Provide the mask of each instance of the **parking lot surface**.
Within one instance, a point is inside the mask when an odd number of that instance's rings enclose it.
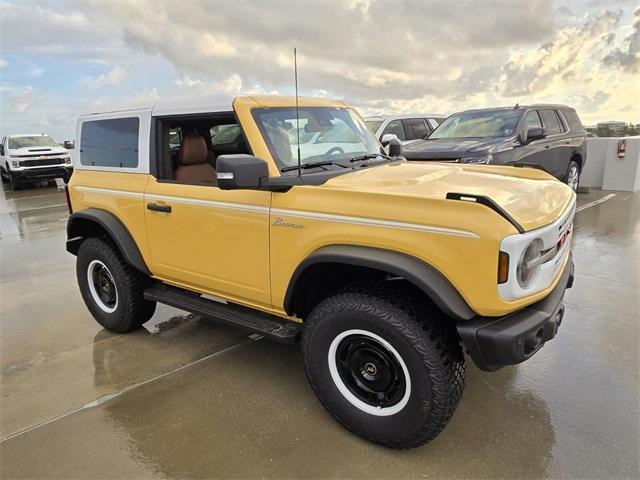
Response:
[[[347,432],[325,412],[307,385],[299,348],[258,340],[204,318],[161,306],[145,329],[124,336],[102,330],[84,306],[75,279],[75,259],[64,248],[67,213],[64,194],[48,187],[12,192],[5,184],[0,197],[0,373],[0,475],[4,478],[262,477],[267,478],[494,478],[639,478],[639,420],[640,194],[596,192],[579,196],[574,238],[575,286],[566,295],[567,312],[557,337],[525,364],[485,374],[469,363],[466,390],[451,423],[435,441],[421,448],[405,451],[382,449]]]

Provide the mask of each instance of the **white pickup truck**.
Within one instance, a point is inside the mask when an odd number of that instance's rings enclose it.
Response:
[[[0,145],[0,171],[3,182],[10,182],[15,190],[23,184],[30,181],[44,181],[62,178],[67,182],[73,171],[70,152],[66,148],[59,146],[51,136],[43,134],[23,134],[19,135],[10,135],[2,138]]]

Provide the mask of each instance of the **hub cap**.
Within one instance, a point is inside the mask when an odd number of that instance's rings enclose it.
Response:
[[[100,309],[108,313],[112,313],[116,310],[118,302],[118,296],[116,286],[112,276],[105,264],[99,260],[93,260],[89,265],[87,271],[87,279],[91,295],[93,299]]]
[[[329,351],[329,367],[332,378],[338,389],[349,402],[361,410],[377,416],[385,416],[394,414],[402,410],[408,401],[411,389],[410,377],[405,363],[393,346],[376,334],[362,330],[349,330],[338,335],[331,344]]]

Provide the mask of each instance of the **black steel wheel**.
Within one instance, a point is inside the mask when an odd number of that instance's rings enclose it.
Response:
[[[375,408],[384,409],[398,404],[407,392],[407,376],[403,370],[404,363],[395,351],[391,351],[382,341],[370,332],[362,331],[348,331],[334,340],[335,346],[336,369],[339,378],[333,379],[341,383],[358,399]]]

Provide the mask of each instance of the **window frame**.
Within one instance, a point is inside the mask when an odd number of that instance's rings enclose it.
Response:
[[[569,130],[569,126],[560,110],[555,110],[556,115],[558,119],[561,129],[561,134],[566,134]]]
[[[182,185],[200,186],[210,188],[219,188],[218,186],[205,182],[186,182],[164,177],[163,163],[166,163],[166,158],[168,158],[170,164],[170,152],[166,152],[165,146],[163,143],[164,134],[163,130],[169,122],[173,122],[182,120],[189,121],[193,121],[211,119],[216,119],[227,120],[232,117],[240,128],[241,134],[244,138],[244,142],[250,155],[254,154],[245,132],[234,110],[222,111],[202,113],[192,113],[151,116],[151,150],[150,173],[158,183],[170,183]],[[165,156],[169,153],[168,157]]]
[[[385,126],[384,127],[380,135],[380,139],[381,138],[388,133],[385,133],[385,132],[391,123],[395,122],[399,122],[401,128],[403,133],[404,138],[402,138],[398,137],[400,141],[406,141],[406,129],[405,131],[404,125],[401,119],[396,118],[396,119],[389,120]]]
[[[149,173],[150,143],[151,109],[143,109],[141,110],[129,110],[111,113],[86,115],[79,118],[76,125],[76,137],[77,143],[76,148],[77,154],[72,155],[72,162],[74,169],[83,170],[116,172],[125,173]],[[82,128],[84,123],[93,121],[129,118],[134,118],[138,118],[139,123],[138,138],[138,165],[135,167],[125,167],[103,166],[85,165],[81,163],[82,143]]]
[[[538,116],[538,119],[540,123],[540,128],[545,128],[540,113],[538,109],[532,109],[527,111],[524,115],[522,120],[523,124],[523,132],[526,136],[528,130],[527,123],[527,118],[529,114],[534,113]]]
[[[425,118],[421,117],[413,117],[402,119],[402,124],[404,129],[405,135],[405,140],[412,140],[421,139],[430,134],[431,132],[430,128],[426,122]],[[414,133],[413,128],[410,124],[411,121],[417,121],[421,122],[424,128],[424,134],[420,135],[421,136],[414,137]],[[408,138],[407,133],[410,129],[412,138]],[[405,121],[407,123],[405,126]]]
[[[555,109],[551,108],[539,108],[540,116],[541,120],[546,133],[547,133],[547,137],[554,137],[566,133],[562,131],[563,126],[557,114]],[[543,114],[545,111],[550,111],[552,115],[556,120],[561,130],[557,133],[551,133],[549,129],[546,124]]]
[[[136,154],[131,156],[131,159],[135,158],[135,164],[126,166],[121,163],[118,166],[113,164],[104,164],[84,163],[83,161],[88,153],[84,151],[88,148],[83,146],[80,151],[79,160],[80,164],[86,167],[105,167],[123,169],[127,168],[134,169],[138,167],[140,161],[139,154],[140,118],[133,116],[131,117],[126,117],[110,119],[98,119],[83,122],[80,138],[83,144],[86,135],[94,138],[94,132],[86,131],[90,128],[100,128],[97,124],[108,122],[116,122],[131,121],[132,125],[134,122],[136,127],[126,132],[126,137],[135,136],[135,140],[132,139],[131,145],[126,145],[128,154]],[[117,155],[110,155],[106,158],[111,161],[117,161]],[[134,152],[130,151],[129,147],[133,147],[135,143]],[[94,147],[94,151],[99,152],[101,149]],[[110,150],[102,148],[102,153]],[[117,135],[113,135],[113,138],[117,138]]]

